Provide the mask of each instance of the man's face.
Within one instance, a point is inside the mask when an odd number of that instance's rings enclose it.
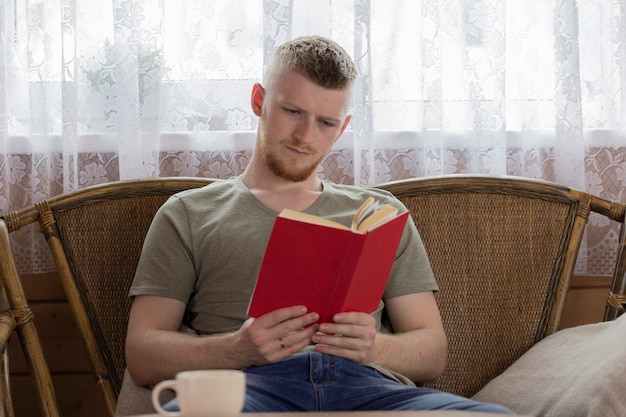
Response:
[[[256,103],[263,106],[254,112],[260,117],[259,126],[260,135],[258,144],[262,159],[271,172],[287,181],[300,182],[305,180],[315,173],[318,167],[349,123],[350,117],[347,113],[350,100],[350,91],[328,89],[321,87],[295,71],[286,71],[277,76],[267,90],[257,84],[253,93],[252,102],[255,109],[255,94],[261,94],[261,100]]]

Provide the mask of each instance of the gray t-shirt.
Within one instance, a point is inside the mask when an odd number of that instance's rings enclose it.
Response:
[[[204,187],[181,192],[171,197],[156,214],[146,238],[130,295],[154,295],[175,298],[188,304],[183,324],[201,334],[213,334],[237,330],[247,318],[246,312],[267,242],[277,213],[261,203],[244,184],[239,176],[228,180],[218,181]],[[380,331],[381,315],[385,299],[413,293],[438,290],[422,241],[413,222],[408,220],[383,298],[376,315]],[[403,212],[407,209],[391,194],[383,190],[345,185],[324,181],[321,196],[306,212],[331,219],[349,226],[357,209],[368,196],[372,196],[384,203],[391,203]]]

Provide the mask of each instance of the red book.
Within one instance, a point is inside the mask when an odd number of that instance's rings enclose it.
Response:
[[[339,312],[354,311],[370,313],[376,310],[382,297],[409,213],[397,214],[397,209],[386,204],[379,208],[372,198],[367,200],[357,212],[352,228],[315,216],[286,209],[277,217],[267,246],[248,311],[249,317],[256,317],[277,309],[297,305],[305,305],[310,312],[320,313],[320,322],[332,322],[333,315]]]

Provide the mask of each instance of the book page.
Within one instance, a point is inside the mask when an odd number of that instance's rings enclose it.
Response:
[[[398,209],[390,205],[383,205],[363,220],[360,224],[357,230],[359,232],[364,233],[372,230],[388,221],[397,216]]]
[[[357,231],[359,225],[372,211],[374,209],[375,201],[373,197],[369,197],[359,208],[354,216],[352,223],[352,230]]]
[[[283,209],[279,215],[279,217],[300,221],[308,223],[340,229],[347,230],[351,229],[337,222],[321,217],[297,211],[289,209]]]
[[[282,210],[279,217],[300,221],[313,224],[345,230],[350,230],[362,234],[367,232],[393,218],[397,215],[398,210],[394,207],[387,204],[382,205],[372,197],[369,197],[359,208],[353,219],[351,228],[347,227],[340,223],[318,216],[289,209]]]

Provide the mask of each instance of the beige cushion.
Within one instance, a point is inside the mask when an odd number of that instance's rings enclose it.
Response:
[[[503,404],[518,413],[542,417],[560,416],[577,417],[601,417],[624,416],[626,408],[626,314],[614,321],[580,326],[562,330],[539,342],[503,373],[490,382],[472,398],[477,400]]]
[[[155,413],[156,412],[151,403],[151,390],[147,388],[138,386],[133,382],[127,370],[125,370],[122,386],[118,398],[117,406],[115,414],[116,417]]]

